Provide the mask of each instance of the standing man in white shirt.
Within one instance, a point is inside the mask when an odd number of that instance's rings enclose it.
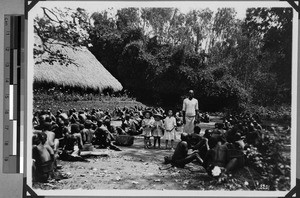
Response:
[[[184,132],[189,134],[193,133],[195,124],[195,121],[198,120],[198,110],[199,112],[198,104],[198,100],[194,98],[194,92],[193,90],[189,90],[189,94],[188,98],[185,98],[183,102],[183,107],[182,112],[183,110],[183,116]]]

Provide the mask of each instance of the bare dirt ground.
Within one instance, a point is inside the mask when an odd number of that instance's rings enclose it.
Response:
[[[180,171],[188,171],[188,169],[182,170],[170,171],[169,169],[165,170],[168,166],[162,164],[164,156],[173,154],[171,150],[144,149],[142,139],[136,139],[135,144],[131,147],[126,148],[121,146],[122,151],[118,152],[110,150],[103,150],[104,154],[108,154],[108,157],[95,157],[87,159],[90,162],[59,162],[64,167],[62,171],[71,173],[71,178],[63,180],[61,180],[57,186],[58,189],[75,189],[79,188],[86,189],[140,189],[138,190],[147,189],[181,189],[181,183],[179,180]]]

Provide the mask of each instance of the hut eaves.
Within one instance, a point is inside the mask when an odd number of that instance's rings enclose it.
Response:
[[[52,44],[48,45],[51,50],[55,51],[59,50],[63,54],[67,55],[71,59],[73,59],[75,64],[66,65],[62,65],[58,62],[54,61],[52,66],[47,62],[42,62],[34,65],[34,81],[41,82],[45,82],[54,83],[59,85],[86,88],[90,88],[101,91],[106,88],[110,87],[115,91],[119,91],[123,89],[121,84],[96,58],[86,47],[77,47],[74,49],[71,47],[58,44]],[[35,62],[40,62],[39,60],[45,59],[49,54],[45,53],[40,57],[35,59]],[[42,44],[37,36],[35,36],[35,42],[37,46]]]

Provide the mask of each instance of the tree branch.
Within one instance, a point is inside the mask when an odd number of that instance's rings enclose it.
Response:
[[[55,13],[49,9],[45,7],[43,7],[42,6],[43,12],[50,20],[54,22],[61,23],[61,22]],[[49,16],[47,12],[46,11],[50,12],[51,14],[55,16],[57,20],[55,20]]]

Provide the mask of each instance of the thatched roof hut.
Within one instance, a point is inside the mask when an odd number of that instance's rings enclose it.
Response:
[[[72,59],[74,64],[67,65],[62,65],[58,62],[53,62],[52,65],[47,62],[41,60],[46,58],[47,60],[48,53],[45,53],[41,56],[35,57],[34,76],[34,82],[42,82],[53,83],[59,85],[74,87],[78,87],[86,89],[89,88],[101,91],[106,88],[110,88],[115,91],[119,91],[123,89],[121,83],[109,72],[105,68],[86,47],[79,47],[73,48],[69,46],[65,46],[60,44],[48,44],[49,49],[55,52],[59,50],[61,54],[66,55],[71,59]],[[41,41],[38,36],[35,36],[35,46],[41,46]]]

